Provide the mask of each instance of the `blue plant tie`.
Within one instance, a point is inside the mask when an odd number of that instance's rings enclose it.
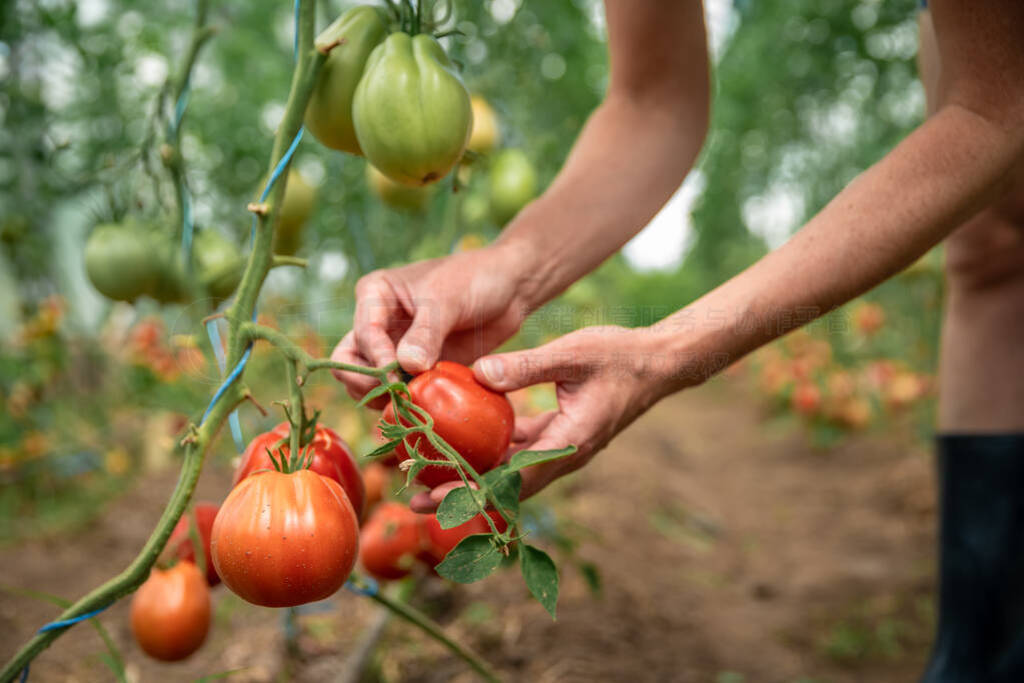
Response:
[[[75,624],[93,617],[101,613],[110,607],[113,603],[111,604],[69,619],[55,621],[47,624],[40,628],[38,632],[42,633],[71,626]]]
[[[226,357],[223,348],[217,320],[209,320],[206,324],[208,335],[222,376],[226,370]],[[238,416],[237,409],[229,415],[229,424],[231,433],[238,453],[242,453],[245,449],[245,445]]]
[[[373,597],[379,594],[379,583],[372,577],[367,576],[361,580],[366,585],[360,585],[350,579],[345,582],[344,588],[355,594],[369,597]]]

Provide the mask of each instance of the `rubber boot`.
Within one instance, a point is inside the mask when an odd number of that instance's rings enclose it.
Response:
[[[995,683],[1024,682],[1024,434],[999,435],[945,435],[937,438],[937,461],[940,501],[938,629],[931,657],[922,683]]]

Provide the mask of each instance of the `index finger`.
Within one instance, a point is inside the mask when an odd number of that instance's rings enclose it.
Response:
[[[358,352],[376,367],[381,367],[394,361],[396,357],[395,344],[389,333],[397,318],[404,310],[390,283],[382,277],[372,274],[361,279],[356,285],[356,307],[354,315],[353,334]]]

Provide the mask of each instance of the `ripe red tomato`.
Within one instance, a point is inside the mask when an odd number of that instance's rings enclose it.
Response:
[[[425,529],[427,542],[425,550],[421,553],[420,558],[432,568],[444,560],[447,554],[459,544],[466,537],[474,534],[491,533],[490,527],[485,518],[480,514],[460,526],[450,529],[443,529],[434,514],[421,515],[421,523]],[[507,523],[496,510],[489,510],[488,514],[494,521],[499,531],[504,532],[507,527]]]
[[[421,524],[420,516],[404,505],[393,502],[384,502],[377,507],[366,522],[361,533],[360,562],[365,570],[376,578],[384,580],[401,579],[410,573],[416,557],[423,551],[426,545],[425,530]]]
[[[365,493],[363,481],[350,447],[336,432],[318,423],[313,441],[309,445],[313,451],[313,460],[309,470],[334,480],[342,486],[359,518],[363,517],[365,501]],[[276,458],[279,454],[278,450],[274,450],[275,445],[284,438],[285,442],[279,449],[287,457],[291,450],[287,442],[289,435],[289,423],[283,422],[271,431],[258,436],[252,440],[243,455],[234,476],[234,485],[258,470],[274,468],[267,451],[272,450]]]
[[[196,525],[203,547],[206,570],[206,580],[211,587],[220,583],[220,579],[211,560],[210,546],[211,530],[219,508],[216,504],[204,502],[194,505]],[[191,536],[190,523],[191,513],[186,512],[174,528],[166,547],[171,552],[180,560],[190,562],[199,566]]]
[[[365,504],[367,514],[375,506],[383,500],[387,494],[391,479],[391,471],[381,463],[375,462],[363,469],[362,476],[364,482],[366,495]]]
[[[203,576],[194,563],[180,562],[168,570],[155,568],[133,597],[131,603],[131,628],[136,640],[144,652],[156,659],[166,661],[178,661],[194,653],[204,642],[210,625],[211,615],[209,589]]]
[[[358,519],[345,492],[336,481],[308,469],[286,474],[275,471],[258,472],[242,480],[227,497],[216,517],[212,531],[211,554],[215,566],[225,585],[241,597],[254,604],[270,607],[294,606],[326,598],[339,589],[349,575],[355,563],[359,542]]]
[[[453,362],[441,361],[432,369],[413,378],[408,384],[412,402],[427,411],[433,417],[435,431],[480,473],[488,471],[499,465],[510,444],[514,423],[514,410],[505,395],[491,391],[477,382],[470,368]],[[419,473],[417,481],[431,488],[460,478],[454,467],[429,466]],[[419,434],[409,438],[425,458],[437,460],[446,459]],[[395,423],[394,408],[389,404],[383,416],[385,422]],[[401,459],[409,458],[403,442],[395,449]]]

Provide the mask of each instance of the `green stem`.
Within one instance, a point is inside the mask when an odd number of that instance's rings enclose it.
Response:
[[[256,323],[248,322],[242,324],[239,328],[239,335],[246,341],[262,340],[270,343],[287,358],[296,362],[304,368],[306,373],[324,369],[341,370],[374,377],[385,383],[389,374],[398,368],[397,361],[381,368],[373,368],[344,363],[322,358],[318,359],[313,357],[297,345],[283,333],[273,328]]]
[[[473,668],[485,680],[497,683],[501,680],[496,672],[478,656],[445,634],[441,627],[426,615],[406,603],[394,599],[382,592],[378,592],[368,596],[373,600],[405,620],[419,628],[442,644]]]
[[[290,359],[286,359],[286,378],[289,389],[289,408],[288,413],[289,427],[289,449],[290,471],[294,471],[300,467],[301,459],[301,437],[305,430],[306,422],[303,393],[298,378],[297,361]]]

